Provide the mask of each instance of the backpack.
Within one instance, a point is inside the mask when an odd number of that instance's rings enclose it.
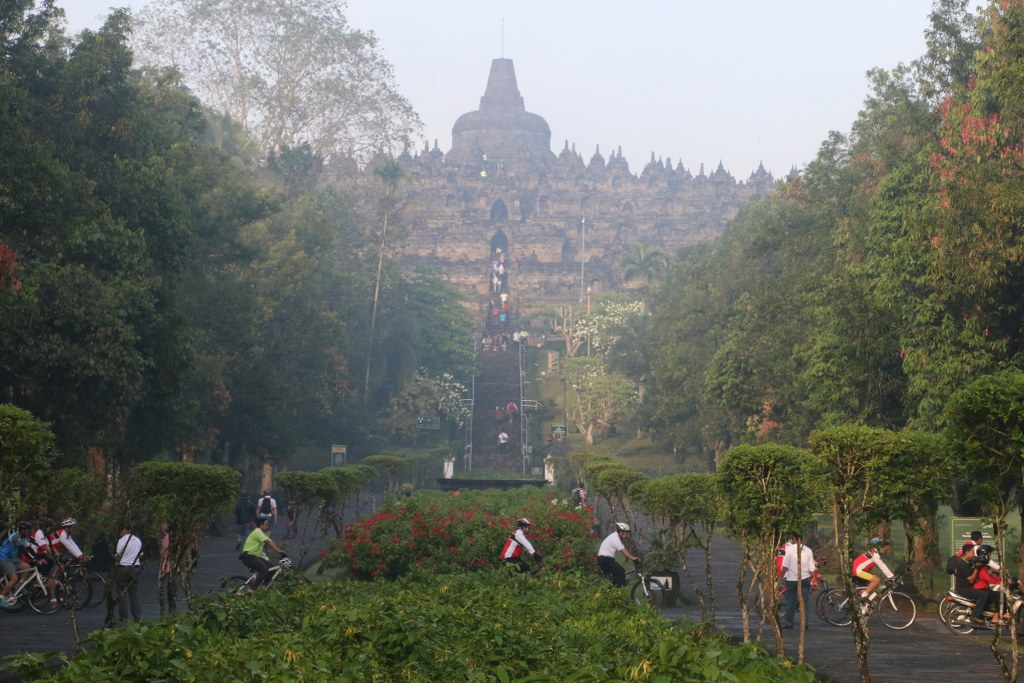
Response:
[[[948,558],[946,566],[946,570],[947,574],[951,575],[955,573],[957,564],[957,560],[960,559],[958,555],[954,554]]]
[[[264,496],[261,501],[260,508],[260,513],[268,515],[272,513],[272,509],[271,500],[269,496]]]

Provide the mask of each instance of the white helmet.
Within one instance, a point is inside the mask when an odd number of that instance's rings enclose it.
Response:
[[[629,525],[623,522],[616,522],[615,525],[619,532],[630,532],[630,528]]]
[[[288,569],[292,568],[292,562],[288,556],[284,556],[280,558],[279,565],[282,569]]]

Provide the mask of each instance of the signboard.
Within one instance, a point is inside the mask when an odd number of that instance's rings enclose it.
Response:
[[[951,527],[952,531],[951,540],[951,553],[958,552],[967,541],[971,540],[970,536],[972,531],[976,530],[980,530],[983,535],[982,543],[994,544],[994,531],[992,523],[977,517],[953,517],[951,521]]]
[[[983,533],[982,543],[994,544],[994,529],[992,523],[977,517],[952,517],[951,522],[951,554],[958,552],[966,542],[970,540],[971,532],[978,529]],[[955,586],[955,578],[950,575],[950,589]]]
[[[565,425],[555,424],[550,426],[550,434],[557,436],[565,436],[567,432]]]
[[[346,464],[347,450],[347,445],[332,445],[331,450],[331,462],[332,466],[341,466]]]
[[[437,416],[417,416],[417,425],[419,429],[431,429],[435,430],[440,429],[440,418]]]

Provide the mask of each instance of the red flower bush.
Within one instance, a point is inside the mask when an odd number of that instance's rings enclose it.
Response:
[[[358,579],[393,578],[416,572],[436,574],[495,568],[499,565],[499,553],[507,537],[515,530],[515,519],[525,516],[534,521],[529,537],[537,550],[543,554],[548,571],[592,569],[597,546],[592,530],[593,518],[573,509],[565,495],[552,489],[533,490],[466,492],[457,497],[445,492],[423,491],[397,502],[380,512],[347,526],[343,537],[326,556],[327,567],[343,567]]]

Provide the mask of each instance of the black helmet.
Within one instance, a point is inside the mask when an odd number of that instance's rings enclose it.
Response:
[[[19,532],[26,532],[31,530],[31,523],[24,520],[22,520],[17,523],[17,528]]]

